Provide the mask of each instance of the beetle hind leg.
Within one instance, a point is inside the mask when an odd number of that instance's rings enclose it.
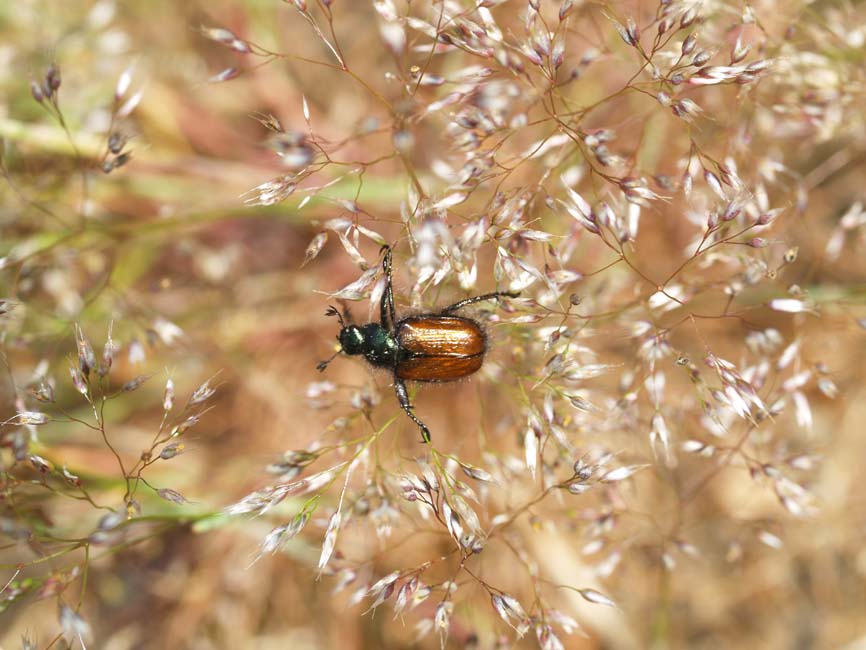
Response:
[[[431,440],[430,432],[427,426],[413,413],[407,390],[405,384],[402,380],[395,379],[395,391],[399,402],[402,408],[409,418],[413,420],[417,424],[421,431],[422,437],[422,441],[429,444]]]
[[[519,296],[521,292],[509,291],[504,291],[502,292],[495,292],[472,297],[460,301],[449,306],[442,310],[442,314],[450,314],[469,305],[489,300],[498,299],[502,297],[506,297],[515,298]]]

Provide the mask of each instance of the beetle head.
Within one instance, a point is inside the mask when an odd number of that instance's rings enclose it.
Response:
[[[360,328],[354,325],[350,325],[342,328],[339,335],[339,339],[342,351],[349,355],[355,355],[363,353],[365,339],[364,335]]]

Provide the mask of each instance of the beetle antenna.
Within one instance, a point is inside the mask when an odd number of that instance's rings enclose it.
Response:
[[[317,364],[316,369],[321,372],[324,371],[331,361],[339,355],[342,349],[338,349],[331,357],[326,360],[322,361]]]
[[[342,307],[342,314],[346,324],[353,324],[353,318],[348,306],[344,300],[340,299],[338,301]],[[341,321],[341,325],[343,324]]]
[[[337,309],[333,306],[329,306],[325,313],[326,316],[336,316],[338,320],[341,327],[345,327],[345,325],[343,317]]]

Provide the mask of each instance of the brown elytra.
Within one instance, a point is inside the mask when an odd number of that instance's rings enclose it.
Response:
[[[472,374],[481,367],[486,349],[486,337],[479,325],[471,319],[454,316],[430,316],[426,315],[406,318],[398,323],[395,334],[401,349],[401,359],[396,366],[396,374],[401,379],[428,382],[442,382],[456,380]]]

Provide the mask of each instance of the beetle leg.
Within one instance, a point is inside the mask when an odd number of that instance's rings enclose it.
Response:
[[[422,437],[422,441],[426,443],[430,443],[430,432],[427,426],[413,413],[407,390],[404,381],[395,378],[395,391],[400,404],[407,415],[418,425],[421,430]]]
[[[390,330],[395,326],[396,319],[392,283],[392,258],[391,249],[388,245],[384,246],[385,254],[383,260],[383,268],[386,283],[380,304],[380,321],[383,327]],[[390,324],[387,322],[390,316]]]
[[[469,305],[484,301],[506,297],[514,298],[519,296],[520,292],[507,291],[509,292],[496,292],[468,298],[453,304],[443,309],[441,314],[449,314]]]

